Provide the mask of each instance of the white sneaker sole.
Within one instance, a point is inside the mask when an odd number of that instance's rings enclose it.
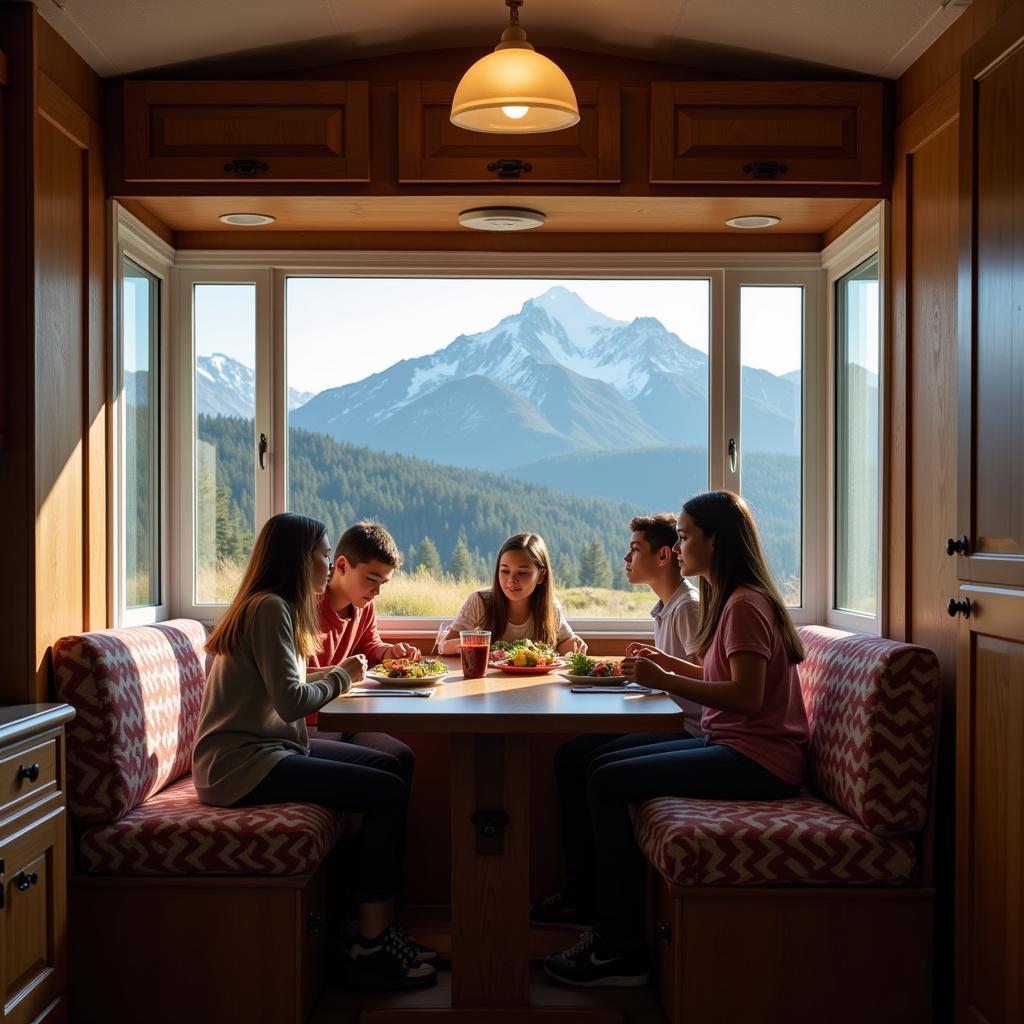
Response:
[[[548,976],[562,983],[578,987],[642,987],[648,985],[650,981],[650,973],[636,976],[610,976],[588,981],[568,979],[552,971],[545,965],[544,970]]]

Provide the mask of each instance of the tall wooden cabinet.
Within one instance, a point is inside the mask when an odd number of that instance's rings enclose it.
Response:
[[[961,68],[960,157],[961,238],[958,299],[960,360],[959,443],[959,534],[950,539],[950,551],[957,554],[961,587],[949,604],[949,613],[960,616],[957,681],[957,935],[956,1008],[960,1024],[1019,1024],[1024,1018],[1024,8],[1016,6],[964,56]]]

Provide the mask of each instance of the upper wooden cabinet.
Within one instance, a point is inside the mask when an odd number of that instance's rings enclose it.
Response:
[[[123,86],[123,168],[125,181],[226,182],[369,181],[368,85],[363,82],[289,81],[128,81]]]
[[[618,82],[573,82],[582,120],[572,128],[550,133],[505,136],[472,132],[454,126],[448,118],[456,84],[432,82],[401,82],[399,88],[399,180],[403,182],[472,182],[476,183],[599,182],[614,183],[620,181],[620,99]]]
[[[881,184],[884,170],[883,84],[875,82],[654,82],[651,86],[651,182],[656,183],[841,183]]]

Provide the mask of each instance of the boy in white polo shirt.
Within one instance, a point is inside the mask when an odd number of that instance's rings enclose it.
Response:
[[[700,735],[701,706],[689,701],[681,702],[686,710],[685,734],[582,735],[565,743],[556,751],[554,767],[559,794],[566,873],[561,891],[530,906],[530,922],[538,926],[587,927],[594,924],[589,899],[595,885],[590,869],[594,861],[586,788],[588,765],[596,758],[612,751]],[[693,655],[698,623],[699,601],[697,591],[680,574],[680,568],[672,549],[677,539],[677,516],[669,512],[634,518],[630,523],[631,535],[629,549],[624,557],[627,577],[632,584],[649,586],[660,599],[651,612],[655,625],[655,648],[648,644],[631,644],[628,651],[646,656],[664,654],[681,658]]]
[[[654,620],[655,650],[673,657],[693,660],[699,615],[699,599],[697,591],[687,579],[680,577],[680,569],[672,549],[677,537],[677,516],[666,512],[634,518],[630,523],[631,535],[629,549],[624,557],[627,579],[634,585],[647,584],[659,599],[650,612]],[[691,701],[677,698],[687,714],[685,728],[688,734],[698,737],[703,707]],[[630,644],[628,653],[650,657],[650,645]]]

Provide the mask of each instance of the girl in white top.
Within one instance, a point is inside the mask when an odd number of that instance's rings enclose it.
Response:
[[[509,538],[501,547],[497,556],[492,587],[474,592],[465,601],[439,650],[442,655],[458,654],[460,643],[459,634],[462,630],[489,629],[493,640],[531,639],[549,644],[562,653],[587,650],[585,642],[572,631],[553,592],[554,588],[548,552],[544,540],[536,533],[520,533]]]

